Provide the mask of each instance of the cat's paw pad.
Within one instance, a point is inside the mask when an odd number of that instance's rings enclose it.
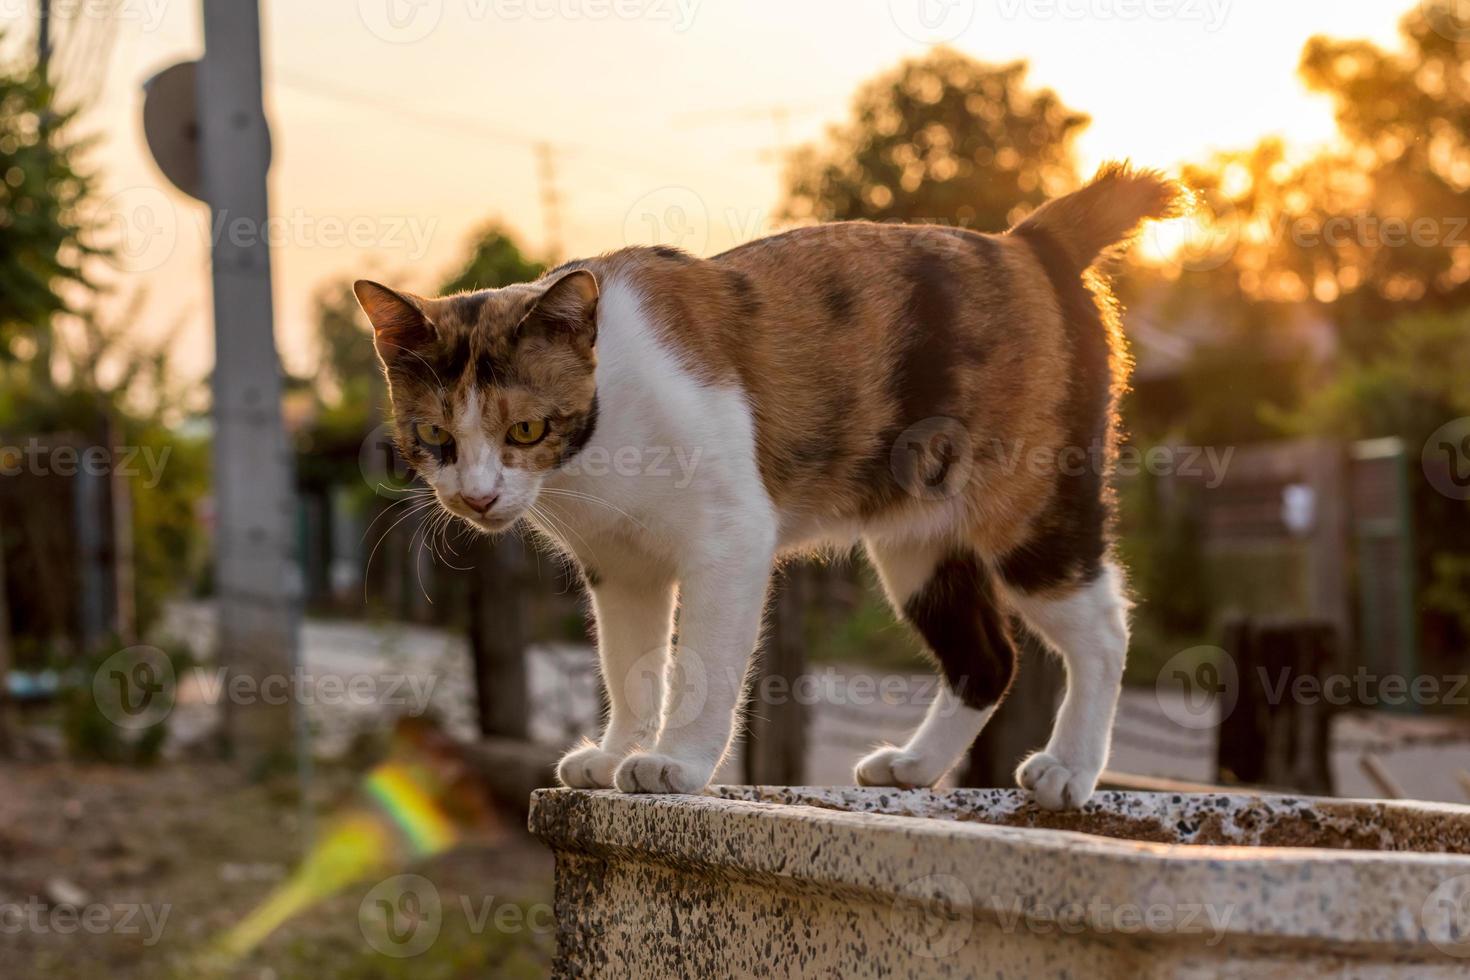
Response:
[[[1100,773],[1096,768],[1086,769],[1071,766],[1047,752],[1038,752],[1026,759],[1017,770],[1017,780],[1020,786],[1033,792],[1038,804],[1046,809],[1055,811],[1080,808],[1089,800],[1095,790]]]
[[[860,786],[887,786],[905,788],[921,788],[933,786],[944,774],[945,770],[933,761],[904,749],[890,746],[875,751],[858,762],[855,768],[855,778]]]
[[[713,767],[701,766],[666,755],[654,753],[635,753],[625,758],[614,774],[614,783],[619,790],[629,793],[697,794],[703,791],[713,774]]]
[[[562,757],[557,766],[557,777],[564,787],[580,789],[612,788],[614,774],[624,756],[606,752],[596,746],[585,746],[569,752]]]

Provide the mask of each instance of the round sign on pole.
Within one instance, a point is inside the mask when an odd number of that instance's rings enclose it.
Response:
[[[143,128],[146,140],[156,164],[168,180],[186,194],[196,199],[203,200],[200,166],[200,130],[197,100],[197,60],[172,65],[144,82]]]

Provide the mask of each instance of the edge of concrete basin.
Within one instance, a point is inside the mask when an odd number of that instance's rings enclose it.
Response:
[[[1106,969],[1110,961],[1134,975],[1170,976],[1238,961],[1254,975],[1286,975],[1309,964],[1370,975],[1463,974],[1470,951],[1464,910],[1470,902],[1470,807],[1268,796],[1101,793],[1078,814],[1048,814],[1017,791],[717,787],[704,796],[632,796],[609,791],[542,790],[534,794],[529,827],[557,852],[558,970],[613,976],[626,967],[677,976],[702,964],[716,975],[788,975],[780,963],[824,964],[849,976],[963,976],[976,970]],[[719,963],[745,966],[726,974]]]

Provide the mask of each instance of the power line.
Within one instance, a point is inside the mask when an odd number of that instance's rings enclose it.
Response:
[[[279,85],[305,94],[371,109],[377,112],[390,111],[406,119],[463,137],[468,136],[536,152],[537,147],[552,142],[539,135],[486,124],[483,119],[465,114],[427,110],[369,92],[340,85],[284,67],[274,73]],[[599,166],[616,168],[641,177],[671,169],[670,160],[644,158],[623,152],[581,143],[557,140],[552,143],[562,158],[584,155],[595,159]],[[722,180],[726,177],[692,169],[677,160],[671,167],[681,173]]]
[[[541,142],[536,147],[539,165],[538,170],[545,227],[543,246],[548,264],[554,265],[560,262],[562,253],[561,197],[557,187],[555,157],[555,149],[550,142]]]

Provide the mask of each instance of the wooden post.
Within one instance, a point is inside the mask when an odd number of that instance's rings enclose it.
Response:
[[[1049,738],[1065,682],[1065,673],[1058,657],[1048,650],[1040,639],[1025,629],[1017,629],[1018,664],[1016,677],[1007,697],[971,749],[967,763],[956,776],[960,786],[987,788],[1011,788],[1015,786],[1015,771],[1024,758],[1043,747]]]
[[[8,600],[5,570],[4,523],[0,520],[0,756],[9,755],[13,749],[12,743],[14,736],[13,712],[8,692],[8,678],[13,665]]]
[[[206,51],[198,71],[202,187],[213,218],[213,303],[216,345],[213,384],[215,498],[217,518],[216,555],[220,661],[234,676],[249,676],[258,683],[273,674],[288,678],[295,662],[298,612],[293,589],[294,484],[281,411],[282,379],[274,337],[266,180],[270,153],[267,125],[263,110],[258,5],[254,0],[203,0],[203,25]],[[289,754],[295,711],[288,698],[278,705],[259,697],[225,705],[225,732],[232,750],[251,768]]]
[[[804,777],[806,706],[799,701],[799,681],[805,670],[805,648],[804,623],[812,569],[799,564],[786,567],[774,581],[768,626],[757,659],[746,715],[747,721],[744,748],[744,779],[751,785],[801,785]]]
[[[469,634],[475,679],[479,731],[486,737],[528,738],[530,717],[526,657],[526,625],[523,616],[521,594],[526,563],[525,544],[518,537],[493,540],[483,538],[472,552],[473,570],[469,576]]]

